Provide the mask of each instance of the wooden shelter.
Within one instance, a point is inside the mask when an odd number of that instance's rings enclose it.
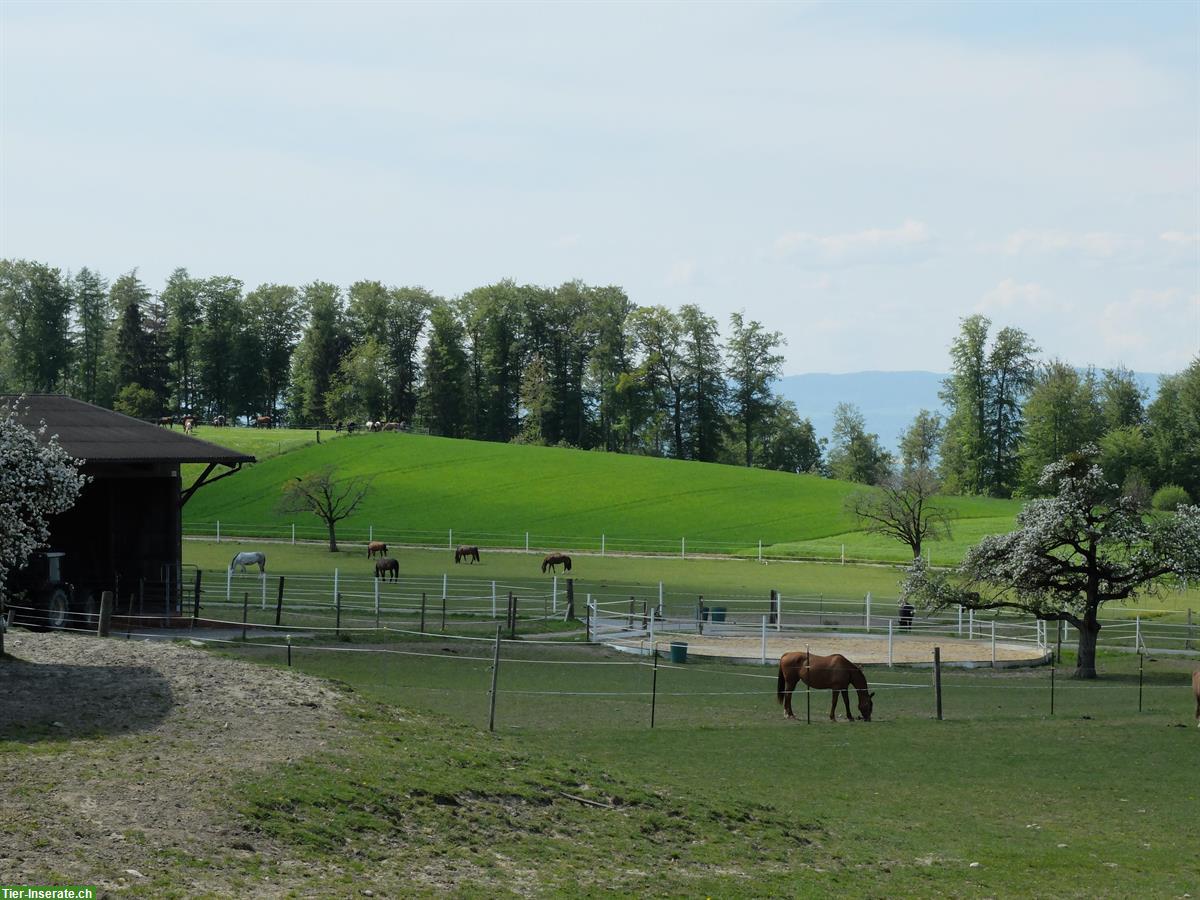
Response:
[[[72,612],[83,614],[94,612],[101,590],[114,590],[121,614],[179,612],[186,579],[182,563],[182,507],[199,487],[232,474],[256,458],[162,426],[152,424],[61,395],[33,394],[19,398],[19,422],[36,431],[45,422],[44,440],[57,434],[58,442],[72,457],[83,460],[82,471],[91,478],[74,507],[52,520],[49,549],[63,553],[63,580],[72,585]],[[204,464],[201,476],[184,490],[180,472],[183,464]],[[0,395],[0,405],[11,405],[17,397]]]

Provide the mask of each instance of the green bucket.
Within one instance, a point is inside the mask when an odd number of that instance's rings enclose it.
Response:
[[[724,622],[726,618],[726,608],[722,607],[713,607],[711,610],[711,621],[716,622]]]
[[[670,642],[670,659],[672,663],[682,664],[687,662],[687,656],[688,644],[685,642]]]

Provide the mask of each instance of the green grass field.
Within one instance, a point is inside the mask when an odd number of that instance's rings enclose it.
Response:
[[[1056,683],[1054,716],[1049,715],[1050,672],[948,673],[944,676],[945,721],[934,721],[930,674],[868,669],[877,701],[872,723],[827,722],[828,692],[813,695],[813,722],[787,723],[775,703],[773,678],[758,670],[724,664],[652,668],[600,649],[505,644],[498,675],[497,734],[487,733],[491,646],[440,639],[386,645],[387,655],[294,649],[295,666],[349,685],[360,702],[359,728],[327,755],[257,779],[245,787],[244,808],[260,827],[336,864],[338,881],[386,889],[389,853],[402,853],[406,864],[446,866],[469,875],[481,896],[511,892],[514,872],[523,873],[520,892],[538,895],[1008,897],[1182,896],[1200,882],[1200,864],[1190,849],[1200,837],[1194,764],[1197,747],[1186,662],[1154,659],[1148,665],[1139,713],[1136,663],[1128,657],[1102,657],[1103,680],[1093,684]],[[238,654],[282,665],[280,649],[246,646]],[[651,685],[655,676],[655,727],[650,729]]]
[[[862,565],[774,560],[764,564],[748,559],[575,555],[573,572],[578,593],[617,597],[636,596],[639,600],[656,598],[660,580],[668,603],[690,603],[702,594],[710,604],[730,597],[765,605],[773,588],[786,598],[827,598],[833,611],[842,608],[831,601],[852,601],[857,611],[870,591],[884,616],[896,606],[903,569],[892,565]],[[214,541],[188,540],[184,542],[184,562],[205,571],[205,585],[223,585],[230,560],[239,550],[264,550],[268,555],[268,575],[288,574],[330,577],[336,568],[343,578],[370,579],[374,563],[366,558],[363,546],[346,545],[344,551],[333,555],[320,545],[277,543],[250,540]],[[438,579],[445,573],[452,579],[493,580],[518,592],[545,593],[553,581],[540,572],[541,555],[484,550],[479,565],[455,564],[449,549],[391,548],[405,578]],[[1200,610],[1200,589],[1180,590],[1165,588],[1157,595],[1138,602],[1107,605],[1106,615],[1160,614],[1164,621],[1183,622],[1186,609]]]
[[[455,541],[490,546],[523,546],[527,532],[531,547],[590,549],[613,551],[702,554],[707,552],[757,555],[760,540],[766,555],[841,558],[843,543],[848,558],[903,561],[906,547],[859,531],[842,506],[856,485],[814,477],[717,465],[561,449],[454,440],[405,434],[366,434],[271,456],[231,478],[200,490],[184,509],[188,533],[211,533],[220,520],[223,534],[289,537],[294,523],[300,537],[320,537],[324,531],[318,519],[276,512],[282,483],[329,464],[346,476],[371,476],[374,489],[359,511],[338,528],[344,538],[363,540],[369,535],[398,543],[442,543],[453,532]],[[951,562],[982,535],[1011,530],[1018,502],[951,496],[943,501],[956,517],[952,539],[928,545],[934,562]],[[253,446],[235,447],[241,440],[268,441],[270,433],[231,429],[220,437],[235,448],[255,452]]]

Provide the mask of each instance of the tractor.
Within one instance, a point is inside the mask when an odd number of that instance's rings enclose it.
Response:
[[[72,587],[63,580],[62,568],[65,553],[50,551],[38,551],[32,555],[27,565],[11,575],[7,586],[8,600],[8,621],[15,620],[36,629],[62,629],[68,625],[70,616]]]

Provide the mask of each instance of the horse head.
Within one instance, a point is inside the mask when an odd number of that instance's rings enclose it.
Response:
[[[858,691],[859,701],[858,706],[862,720],[866,722],[870,722],[873,709],[873,702],[874,692]]]

